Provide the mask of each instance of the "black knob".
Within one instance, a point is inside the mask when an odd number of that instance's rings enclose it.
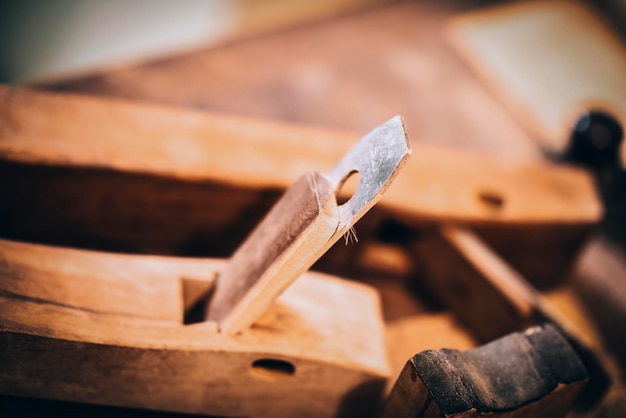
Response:
[[[620,147],[623,137],[623,129],[621,125],[614,117],[607,113],[602,111],[589,111],[580,117],[574,126],[568,149],[565,156],[566,159],[573,162],[597,168],[617,165],[619,161]]]

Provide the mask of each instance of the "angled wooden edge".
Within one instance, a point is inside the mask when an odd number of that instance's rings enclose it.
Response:
[[[288,289],[252,327],[234,338],[217,332],[215,322],[185,323],[184,315],[199,295],[211,289],[214,274],[224,266],[220,260],[121,255],[51,247],[0,240],[0,303],[2,314],[0,318],[0,394],[33,397],[134,408],[190,413],[243,416],[356,416],[376,407],[389,373],[384,342],[384,329],[377,292],[367,286],[316,273],[307,273]],[[345,309],[347,299],[351,309]]]
[[[333,184],[321,174],[312,172],[302,177],[290,187],[279,201],[229,260],[219,277],[214,294],[207,307],[206,318],[218,322],[221,331],[232,334],[239,332],[252,324],[285,289],[317,260],[314,256],[329,242],[339,227],[340,220]]]
[[[305,171],[317,170],[322,172],[341,157],[357,139],[356,135],[274,122],[139,103],[75,95],[43,93],[20,88],[0,87],[0,161],[20,164],[98,168],[122,172],[151,174],[189,181],[212,181],[237,187],[285,189]],[[446,220],[472,223],[503,224],[596,224],[602,212],[591,177],[579,169],[542,164],[504,161],[451,149],[429,146],[413,141],[413,156],[386,195],[384,206],[405,216],[424,221]]]
[[[596,405],[602,399],[616,374],[614,361],[603,348],[600,336],[579,302],[563,293],[553,295],[554,299],[560,301],[556,304],[539,292],[476,235],[467,229],[451,226],[444,226],[427,236],[416,245],[416,249],[426,286],[442,302],[456,313],[458,318],[482,341],[489,341],[514,331],[520,330],[532,325],[547,322],[556,327],[569,341],[585,365],[590,375],[590,383],[581,394],[576,406],[584,409]]]
[[[587,110],[600,110],[611,114],[626,127],[626,102],[623,97],[626,90],[621,75],[626,69],[626,49],[617,34],[588,5],[578,1],[532,1],[501,5],[458,15],[451,19],[448,28],[448,39],[457,52],[473,67],[488,87],[492,89],[519,120],[533,131],[541,146],[552,153],[564,154],[568,147],[572,129],[577,119]],[[622,142],[621,153],[622,165],[626,160],[626,146]]]
[[[409,360],[395,384],[385,404],[381,417],[392,418],[476,417],[485,415],[497,417],[562,417],[569,411],[578,394],[587,381],[587,373],[578,356],[562,335],[551,325],[531,328],[523,332],[511,334],[479,347],[464,351],[449,349],[423,351]]]

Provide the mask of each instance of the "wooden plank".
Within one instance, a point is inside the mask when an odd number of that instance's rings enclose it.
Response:
[[[280,123],[150,105],[69,95],[49,94],[2,86],[0,112],[0,155],[5,162],[54,166],[79,167],[145,174],[192,181],[212,181],[244,188],[285,188],[307,170],[327,170],[332,161],[337,161],[357,139],[356,135]],[[540,164],[518,164],[451,149],[414,144],[416,148],[412,160],[397,181],[398,185],[390,189],[385,202],[393,210],[427,220],[445,220],[480,223],[557,223],[564,224],[597,222],[601,212],[591,178],[581,170]]]
[[[626,70],[626,50],[617,35],[583,3],[571,1],[545,2],[534,1],[521,4],[506,5],[462,15],[454,19],[450,28],[452,43],[524,125],[529,127],[538,139],[541,146],[551,152],[564,154],[568,147],[572,130],[578,118],[587,110],[601,110],[610,113],[625,126],[626,122],[626,84],[622,76]],[[626,157],[626,147],[621,146],[622,163]]]
[[[566,415],[587,380],[587,373],[576,353],[563,337],[553,327],[549,326],[531,328],[522,333],[513,333],[483,346],[465,351],[445,349],[439,351],[429,350],[417,354],[408,361],[386,402],[382,417],[406,418],[451,417],[477,417],[487,415],[497,417],[521,418],[526,417],[561,417]]]
[[[247,416],[362,416],[363,411],[374,411],[389,372],[384,344],[383,327],[377,293],[367,286],[316,273],[308,273],[287,290],[254,326],[236,337],[218,333],[214,322],[184,324],[178,314],[164,319],[159,304],[172,305],[171,298],[183,310],[181,277],[210,282],[212,275],[223,268],[223,261],[109,254],[2,241],[0,247],[1,306],[0,343],[3,348],[0,358],[0,394],[33,397],[133,408],[203,414]],[[138,301],[144,312],[120,311],[120,292],[124,292],[124,300]],[[93,266],[85,280],[67,281],[68,269],[85,269],[88,264]],[[78,297],[59,302],[69,286]],[[352,308],[345,310],[346,299]],[[164,292],[164,288],[179,290]]]
[[[6,265],[2,275],[2,296],[12,297],[64,307],[70,307],[88,312],[107,312],[108,314],[182,323],[184,310],[181,289],[181,282],[172,278],[194,277],[210,286],[214,279],[212,271],[206,269],[206,262],[191,259],[185,263],[169,263],[160,257],[145,256],[139,263],[133,256],[113,255],[107,258],[95,253],[69,249],[62,251],[44,251],[42,247],[32,246],[33,250],[29,251],[29,247],[6,241],[0,240],[0,253]],[[62,280],[46,280],[42,279],[51,271]],[[135,296],[142,295],[141,299]]]

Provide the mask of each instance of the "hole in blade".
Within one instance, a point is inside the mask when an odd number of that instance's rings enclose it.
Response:
[[[342,205],[348,202],[356,192],[359,186],[360,182],[360,176],[359,171],[353,170],[344,177],[340,183],[336,192],[337,204]]]

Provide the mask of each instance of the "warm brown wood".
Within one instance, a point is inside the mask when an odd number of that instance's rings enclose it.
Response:
[[[252,119],[91,97],[42,93],[4,86],[0,91],[0,175],[9,181],[0,182],[0,195],[12,197],[0,201],[0,212],[7,222],[0,222],[0,235],[7,238],[114,251],[227,257],[231,255],[285,189],[307,170],[326,171],[357,141],[358,135]],[[360,223],[356,233],[365,237],[381,228],[375,223],[395,218],[408,227],[430,222],[451,221],[478,227],[482,236],[533,282],[557,281],[602,213],[590,175],[580,170],[534,163],[514,163],[467,152],[413,142],[414,154],[376,209],[379,213],[369,224]],[[334,258],[342,266],[356,259],[352,247],[335,248],[325,259]]]
[[[279,294],[283,291],[315,262],[320,249],[325,247],[339,228],[339,213],[332,182],[319,173],[311,172],[301,178],[293,185],[287,191],[232,257],[220,275],[213,295],[207,309],[206,318],[218,322],[221,331],[232,334],[239,332],[247,327],[261,315]]]
[[[427,284],[445,304],[458,312],[460,320],[466,323],[482,341],[488,341],[513,331],[533,324],[543,316],[559,315],[536,289],[522,276],[497,254],[475,234],[469,230],[453,226],[445,226],[425,233],[416,248]],[[567,318],[560,318],[564,323],[563,327],[569,328]],[[581,338],[588,340],[581,332]]]
[[[440,145],[456,145],[515,160],[542,159],[541,154],[529,136],[496,101],[444,42],[443,29],[448,17],[454,12],[493,1],[479,0],[423,0],[418,2],[407,0],[395,4],[266,35],[247,39],[130,67],[105,70],[101,73],[47,85],[50,89],[97,94],[187,106],[213,111],[285,121],[361,133],[371,129],[372,125],[395,114],[403,115],[414,139]]]
[[[409,126],[416,139],[468,146],[509,157],[536,158],[538,153],[522,131],[472,77],[462,71],[463,66],[436,41],[425,35],[437,33],[449,2],[412,2],[382,13],[373,13],[340,22],[355,22],[349,26],[331,22],[319,26],[314,30],[301,29],[241,43],[77,81],[60,87],[152,100],[348,129],[360,132],[370,128],[372,121],[387,117],[397,104],[399,113],[409,113]],[[39,230],[53,231],[77,245],[100,246],[105,236],[111,248],[135,251],[174,252],[189,253],[190,244],[214,254],[227,255],[278,197],[283,184],[275,190],[221,187],[211,181],[162,178],[132,174],[128,171],[94,171],[85,169],[67,170],[18,163],[2,166],[3,178],[13,178],[7,196],[18,196],[24,204],[8,214],[21,213],[13,224],[16,230],[30,232],[29,239],[42,240]],[[500,244],[505,242],[513,255],[521,253],[514,245],[526,247],[524,263],[532,262],[540,272],[546,269],[545,259],[553,260],[545,249],[561,248],[571,224],[520,244],[532,224],[521,224],[513,233],[520,241],[511,241],[512,231],[505,228],[494,233]],[[488,204],[487,223],[498,217],[497,205]],[[464,175],[461,169],[454,194],[471,190],[463,186]],[[344,60],[339,63],[326,59],[323,50]],[[64,223],[55,218],[55,211],[74,221]],[[35,214],[40,223],[24,221],[26,214]],[[275,52],[268,45],[288,45],[292,47]],[[218,245],[199,239],[203,234],[215,238]],[[506,213],[494,226],[501,227],[510,219]],[[121,207],[125,216],[105,216]],[[342,42],[350,32],[355,34],[353,43]],[[289,184],[306,169],[293,171]],[[133,141],[124,140],[116,145],[120,150]],[[138,209],[135,218],[126,216],[134,207]],[[83,186],[69,193],[68,184]],[[14,190],[33,190],[29,197]],[[377,81],[386,72],[387,84]],[[316,140],[297,132],[311,144]],[[278,141],[281,147],[290,146],[288,141]],[[545,241],[546,235],[556,240],[554,244]],[[375,85],[379,95],[366,88]],[[156,117],[148,123],[156,125],[160,118]],[[302,45],[306,45],[307,54],[301,54]],[[319,28],[326,31],[326,35],[316,33]],[[152,193],[136,193],[149,188]],[[543,242],[546,248],[534,247]],[[226,161],[235,166],[236,159]],[[332,158],[321,158],[328,164]],[[488,177],[499,178],[499,172]],[[313,163],[309,168],[321,169]],[[100,179],[97,185],[89,180]],[[175,161],[170,155],[163,159]],[[311,145],[306,152],[313,153]]]
[[[598,228],[590,228],[580,224],[563,224],[544,227],[536,225],[522,225],[518,227],[500,228],[488,225],[479,226],[467,225],[485,242],[536,288],[544,289],[556,286],[565,281],[568,277],[576,258],[580,253],[586,242]]]
[[[0,194],[11,197],[0,202],[2,236],[9,238],[117,251],[228,257],[289,185],[307,170],[325,171],[355,143],[358,136],[279,123],[113,100],[41,93],[4,87],[0,104],[0,171],[5,181],[0,183]],[[601,210],[590,176],[580,170],[539,164],[513,163],[475,154],[413,142],[414,154],[377,209],[377,220],[397,219],[409,227],[429,222],[452,221],[480,227],[481,235],[512,261],[513,265],[533,280],[552,280],[568,264],[591,227],[600,218]],[[348,248],[335,249],[340,264],[355,260]],[[361,237],[379,229],[374,222],[359,225],[357,232]],[[537,263],[538,255],[551,260]]]
[[[568,147],[572,129],[576,120],[586,109],[601,109],[614,115],[624,127],[626,123],[626,86],[623,75],[626,71],[626,50],[617,36],[590,9],[575,1],[542,2],[536,1],[501,6],[460,16],[451,23],[451,37],[454,45],[525,126],[530,127],[544,148],[556,153],[564,153]],[[626,147],[622,146],[622,162],[626,157]]]
[[[206,282],[209,289],[214,276],[223,266],[222,261],[110,254],[0,241],[0,287],[0,343],[3,348],[0,358],[0,392],[5,394],[155,410],[237,416],[362,416],[375,407],[389,372],[386,357],[378,296],[370,287],[315,273],[308,273],[289,288],[254,326],[233,338],[218,332],[214,322],[183,324],[182,314],[187,304],[183,299],[183,280]],[[350,301],[350,309],[345,309],[346,300]]]
[[[564,338],[551,326],[531,328],[522,333],[511,334],[483,346],[466,351],[446,349],[438,351],[430,350],[419,353],[408,361],[386,402],[381,416],[387,418],[477,417],[486,416],[515,418],[562,417],[569,411],[578,394],[587,381],[587,373],[576,353]]]
[[[286,188],[307,170],[327,171],[359,138],[355,135],[272,122],[151,105],[68,95],[49,94],[2,86],[0,90],[0,155],[3,160],[19,163],[100,169],[156,175],[191,181],[213,181],[244,188]],[[486,223],[595,223],[601,211],[591,178],[581,170],[538,164],[518,164],[451,149],[418,144],[409,163],[384,201],[391,208],[423,219]]]
[[[288,286],[307,270],[338,240],[343,236],[348,240],[356,223],[378,202],[406,162],[410,154],[406,131],[400,117],[395,117],[366,134],[325,176],[314,171],[305,175],[289,188],[277,203],[234,254],[216,282],[215,290],[206,312],[207,318],[218,322],[220,331],[234,334],[251,325]],[[339,204],[336,197],[344,187],[348,179],[357,176],[359,181],[353,195],[346,201]]]
[[[605,393],[612,377],[616,376],[614,362],[604,349],[598,332],[588,319],[588,315],[576,298],[561,292],[553,292],[551,298],[567,309],[559,308],[530,285],[519,273],[503,260],[477,236],[469,230],[451,226],[445,226],[426,235],[416,247],[426,286],[448,307],[456,313],[460,321],[470,328],[481,341],[489,341],[533,324],[547,322],[556,326],[572,344],[588,370],[591,383],[582,395],[580,403],[595,406]]]
[[[457,313],[459,320],[473,332],[481,341],[486,342],[531,325],[535,320],[533,307],[535,294],[528,284],[524,281],[496,254],[492,251],[475,235],[469,231],[455,227],[449,226],[442,229],[437,229],[424,233],[416,245],[416,250],[424,283],[444,305]]]

